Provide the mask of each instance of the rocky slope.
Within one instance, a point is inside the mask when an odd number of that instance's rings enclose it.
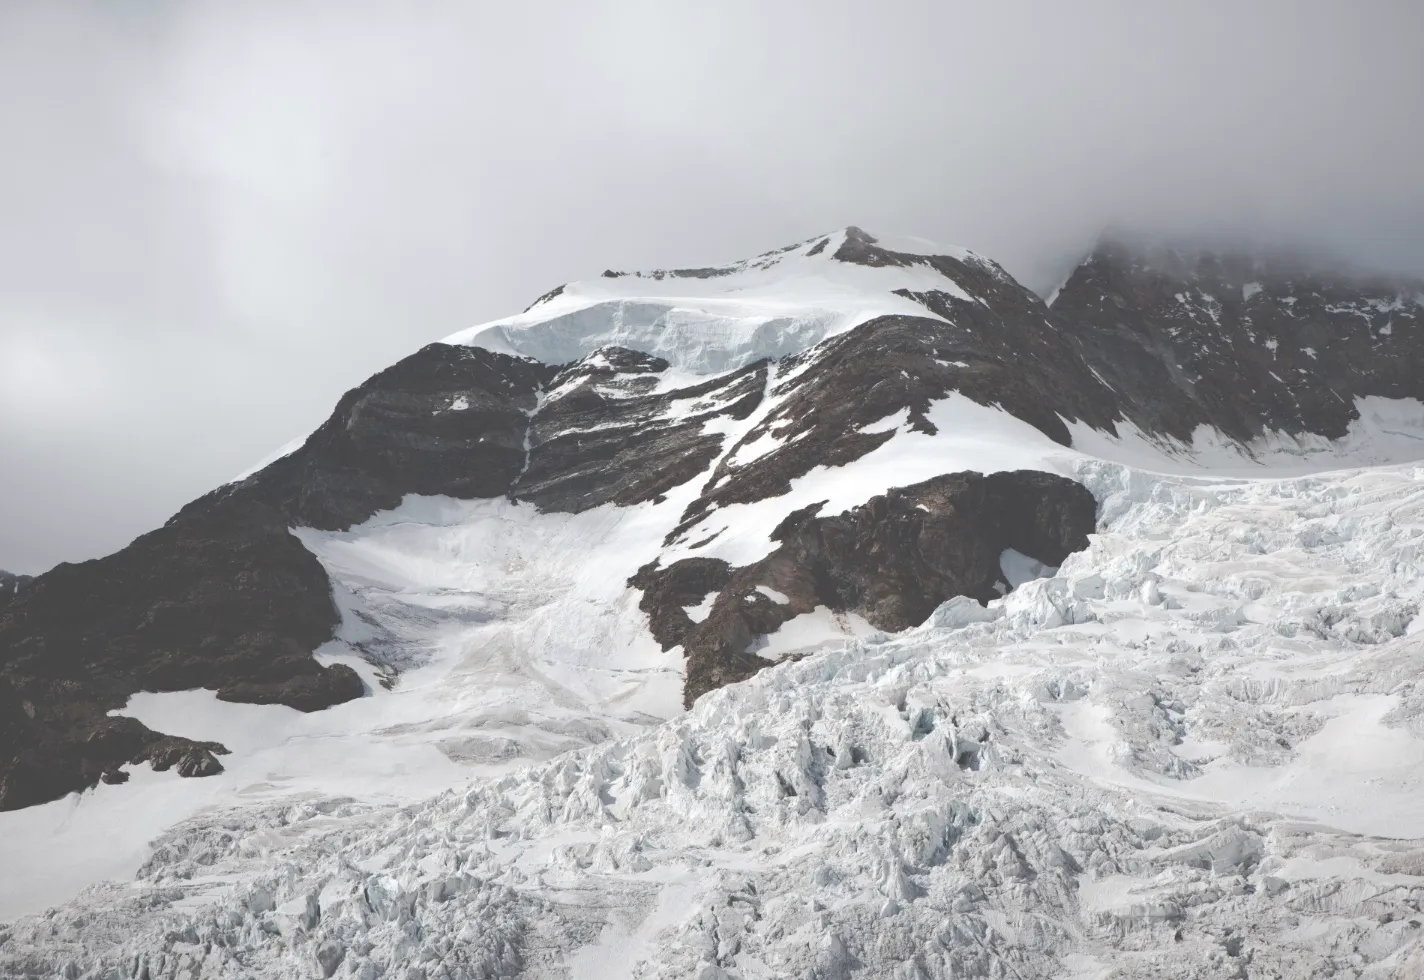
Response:
[[[34,576],[13,573],[0,569],[0,603],[6,602],[32,581]]]
[[[1189,442],[1203,425],[1240,441],[1268,434],[1344,436],[1362,398],[1418,396],[1421,297],[1416,286],[1305,276],[1238,259],[1137,253],[1106,242],[1070,278],[1049,308],[993,263],[967,252],[934,254],[850,229],[726,267],[607,276],[551,292],[523,314],[425,348],[351,391],[299,449],[187,506],[164,526],[105,559],[55,568],[0,606],[0,697],[7,734],[0,757],[0,810],[29,806],[111,779],[144,762],[192,776],[221,773],[223,744],[162,733],[121,712],[135,693],[209,689],[221,700],[317,711],[399,683],[399,675],[438,656],[435,636],[455,629],[501,658],[508,639],[488,636],[489,619],[520,615],[486,573],[480,590],[447,584],[412,606],[410,587],[339,561],[419,499],[443,497],[508,507],[507,515],[637,515],[656,535],[629,539],[609,565],[609,581],[647,614],[635,631],[671,658],[687,657],[683,702],[768,665],[768,639],[793,620],[829,616],[896,631],[916,624],[953,594],[987,600],[1009,588],[1003,557],[1012,551],[1051,567],[1086,544],[1092,504],[1073,481],[1029,473],[1086,432],[1111,438],[1125,431]],[[556,680],[530,698],[538,738],[565,738],[574,722],[550,706],[577,703],[578,739],[599,741],[624,722],[644,723],[650,708],[608,708],[633,697],[627,680]],[[677,659],[593,651],[597,630],[581,641],[577,670],[678,672]],[[1020,423],[1036,431],[1032,452],[972,443],[974,434]],[[532,661],[544,675],[569,636],[541,626]],[[496,745],[482,734],[441,746],[446,755],[488,758]],[[716,593],[699,622],[686,611]]]
[[[100,886],[58,909],[0,928],[0,973],[8,977],[289,978],[684,978],[754,980],[776,977],[1021,978],[1368,980],[1417,977],[1424,962],[1424,842],[1420,836],[1424,648],[1419,634],[1424,497],[1414,466],[1278,480],[1226,481],[1150,474],[1086,459],[1071,472],[1102,503],[1101,526],[1054,578],[1030,582],[986,607],[960,597],[902,634],[869,636],[713,692],[669,723],[400,808],[346,796],[232,806],[164,834],[134,881]]]
[[[1245,442],[1269,431],[1341,439],[1358,415],[1357,398],[1424,399],[1424,282],[1343,273],[1291,257],[1269,257],[1143,245],[1107,237],[1052,296],[1052,313],[1073,333],[1091,366],[1130,409],[1129,418],[1144,430],[1190,441],[1197,426],[1204,426]]]

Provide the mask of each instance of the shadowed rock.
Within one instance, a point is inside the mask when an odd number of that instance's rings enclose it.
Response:
[[[102,777],[121,782],[120,766],[146,761],[189,777],[220,773],[223,747],[154,733],[135,720],[108,716],[137,692],[210,688],[223,700],[288,706],[310,712],[362,696],[366,687],[350,666],[317,664],[311,652],[332,637],[340,619],[325,570],[289,531],[290,527],[346,528],[398,503],[406,493],[495,496],[507,493],[524,464],[524,440],[538,387],[555,372],[538,364],[478,350],[432,344],[343,396],[334,413],[300,449],[240,483],[230,484],[188,505],[166,524],[106,558],[55,567],[0,604],[0,810],[28,806],[94,785]]]
[[[288,529],[346,530],[416,494],[474,498],[508,497],[550,512],[651,502],[694,480],[698,491],[668,542],[696,543],[705,517],[722,507],[780,496],[814,468],[846,466],[897,437],[890,429],[864,430],[901,412],[910,429],[933,435],[932,404],[952,393],[1007,412],[1065,446],[1074,421],[1111,433],[1125,419],[1149,434],[1188,439],[1200,424],[1245,440],[1268,429],[1338,438],[1357,416],[1355,398],[1424,398],[1424,285],[1321,272],[1297,263],[1182,250],[1151,250],[1107,240],[1072,274],[1050,309],[991,262],[970,255],[926,256],[889,251],[860,229],[849,229],[831,256],[829,238],[722,267],[625,274],[629,278],[694,282],[771,268],[799,247],[825,262],[935,270],[960,286],[898,293],[923,308],[923,315],[880,316],[778,363],[758,362],[679,390],[668,390],[665,359],[612,346],[572,364],[552,365],[475,348],[432,344],[351,390],[297,451],[188,505],[168,523],[108,558],[58,567],[32,581],[0,573],[0,810],[29,805],[126,776],[121,767],[143,761],[193,777],[221,771],[222,746],[175,738],[110,714],[137,692],[208,688],[225,700],[317,710],[363,695],[365,686],[350,667],[319,665],[311,655],[340,624],[325,570]],[[889,492],[839,516],[804,509],[782,522],[773,554],[741,570],[708,558],[645,566],[632,580],[657,641],[687,650],[686,701],[765,666],[748,647],[795,615],[824,606],[893,630],[920,622],[945,597],[997,595],[999,554],[1008,547],[1055,565],[1092,530],[1092,499],[1076,484],[1046,474],[958,474]],[[770,397],[779,403],[738,445],[774,446],[751,461],[737,460],[715,420],[749,419]],[[719,593],[707,620],[696,624],[685,610]],[[787,595],[783,604],[756,592],[759,584]]]
[[[683,559],[663,569],[646,565],[628,584],[644,591],[641,607],[649,616],[651,630],[665,649],[682,642],[688,659],[683,701],[689,706],[704,692],[747,678],[770,663],[751,651],[754,640],[777,631],[786,621],[819,608],[859,614],[880,630],[898,631],[923,622],[941,602],[961,594],[984,603],[1004,593],[1000,557],[1011,548],[1054,566],[1085,546],[1095,526],[1096,501],[1080,483],[1034,470],[983,475],[970,472],[950,474],[886,493],[839,515],[820,517],[818,504],[791,513],[772,534],[781,545],[763,560],[737,570],[705,557]],[[714,590],[719,594],[703,623],[693,623],[683,607],[698,603]],[[783,603],[757,590],[762,585],[787,598]]]
[[[1073,335],[1085,358],[1117,393],[1126,415],[1145,431],[1189,441],[1197,426],[1211,426],[1238,440],[1248,440],[1268,430],[1340,438],[1357,415],[1356,397],[1424,398],[1424,282],[1373,276],[1317,266],[1289,256],[1261,258],[1243,254],[1136,244],[1106,237],[1060,289],[1052,307],[1053,319]]]
[[[33,580],[33,576],[11,573],[0,568],[0,606],[6,604]]]

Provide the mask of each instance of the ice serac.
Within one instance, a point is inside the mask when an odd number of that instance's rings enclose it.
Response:
[[[653,724],[714,689],[771,665],[770,653],[805,653],[826,628],[851,634],[913,627],[953,595],[988,603],[1023,580],[1003,572],[1006,553],[1023,568],[1052,568],[1084,543],[1097,517],[1075,474],[1081,459],[1132,434],[1163,467],[1195,465],[1181,450],[1206,429],[1236,447],[1271,432],[1329,441],[1353,430],[1362,404],[1407,405],[1421,393],[1421,289],[1253,260],[1103,242],[1048,306],[985,257],[847,228],[725,266],[607,275],[553,289],[520,314],[433,343],[346,393],[328,420],[289,452],[187,506],[167,524],[111,557],[54,569],[0,603],[0,700],[11,707],[0,767],[0,809],[15,809],[125,776],[146,761],[192,775],[220,775],[222,739],[145,725],[128,708],[136,693],[208,689],[223,701],[317,711],[372,696],[369,730],[484,768],[526,762]]]

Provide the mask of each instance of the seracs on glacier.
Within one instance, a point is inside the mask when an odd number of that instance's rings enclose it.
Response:
[[[167,730],[241,746],[224,776],[110,788],[0,817],[0,859],[56,908],[0,928],[0,972],[8,976],[233,977],[964,977],[1410,976],[1423,971],[1424,813],[1419,575],[1424,526],[1419,405],[1369,399],[1347,439],[1330,443],[1271,436],[1248,448],[1200,431],[1192,446],[1074,427],[1071,451],[1003,412],[952,396],[934,406],[937,437],[888,418],[897,435],[869,456],[795,480],[791,495],[719,512],[718,554],[741,563],[765,553],[770,525],[801,503],[831,498],[839,507],[946,470],[1035,467],[1081,480],[1100,502],[1099,532],[1052,577],[1027,581],[988,607],[952,599],[923,626],[893,636],[852,628],[811,657],[777,665],[678,714],[679,653],[653,644],[623,581],[660,546],[695,489],[681,488],[659,503],[550,515],[514,502],[414,498],[348,532],[298,532],[331,573],[347,616],[340,639],[321,653],[361,669],[375,695],[308,716],[280,707],[224,704],[203,693],[136,696],[127,711]],[[587,358],[611,343],[651,351],[687,375],[714,374],[810,346],[898,305],[895,288],[951,288],[933,269],[830,269],[810,254],[818,239],[720,277],[620,276],[568,288],[519,317],[450,338],[553,360]],[[393,690],[358,649],[408,658]],[[86,856],[120,858],[96,872]]]
[[[706,696],[692,711],[659,726],[404,807],[331,796],[231,807],[203,814],[165,834],[133,883],[96,885],[65,907],[12,925],[0,962],[17,977],[70,967],[72,976],[565,976],[768,977],[803,976],[1407,976],[1424,963],[1419,943],[1424,843],[1420,843],[1424,647],[1418,637],[1424,471],[1411,465],[1250,483],[1155,475],[1086,459],[1075,470],[1103,502],[1103,530],[1053,578],[1029,582],[987,608],[953,599],[922,628],[861,638]]]

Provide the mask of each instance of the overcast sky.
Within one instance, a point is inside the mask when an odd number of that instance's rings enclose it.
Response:
[[[0,567],[29,572],[110,552],[326,416],[341,392],[413,349],[465,326],[514,312],[554,285],[614,268],[709,264],[752,254],[848,224],[977,248],[1041,289],[1111,221],[1168,229],[1206,225],[1324,244],[1364,262],[1424,272],[1424,4],[1413,2],[990,3],[787,0],[354,3],[0,0]]]

